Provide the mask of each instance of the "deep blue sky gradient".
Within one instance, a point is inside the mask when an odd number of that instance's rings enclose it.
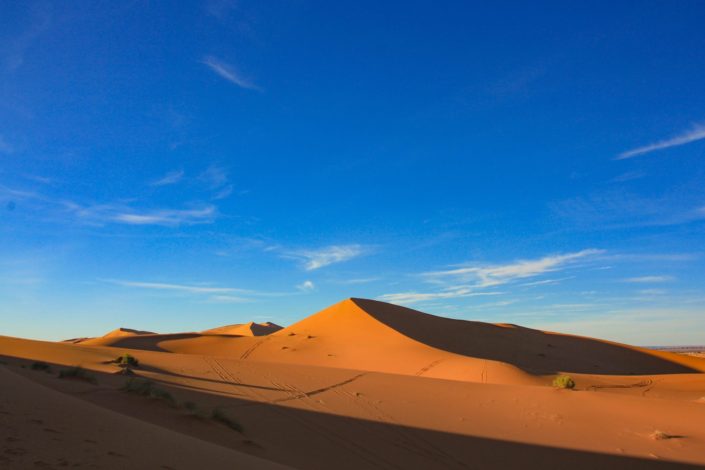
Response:
[[[643,344],[705,343],[705,138],[705,28],[705,4],[699,1],[665,2],[220,2],[0,2],[0,334],[52,339],[96,335],[120,326],[165,331],[192,330],[251,320],[269,320],[287,324],[351,295],[391,300],[431,313],[459,318],[509,322]],[[665,147],[619,160],[622,153],[666,140]],[[481,277],[497,267],[509,273],[492,283]],[[472,269],[463,275],[430,274],[460,268]],[[527,271],[521,261],[544,260]]]

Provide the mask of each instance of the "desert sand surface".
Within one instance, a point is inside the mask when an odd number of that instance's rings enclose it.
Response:
[[[443,318],[375,301],[350,298],[290,326],[267,335],[254,336],[208,331],[202,333],[105,335],[99,342],[59,343],[0,337],[1,375],[3,392],[0,418],[5,421],[2,455],[15,468],[37,460],[56,466],[73,454],[89,458],[89,442],[79,442],[84,432],[99,437],[100,459],[83,461],[104,468],[219,468],[220,458],[231,458],[232,468],[266,468],[267,461],[300,469],[359,468],[419,469],[596,468],[619,469],[703,468],[705,459],[705,359],[646,349],[595,339],[540,331],[507,324],[491,324]],[[121,391],[127,379],[147,379],[174,398],[173,404]],[[57,378],[59,370],[78,365],[93,375],[97,383]],[[128,377],[112,360],[127,351],[140,361]],[[557,374],[570,374],[577,384],[573,391],[550,386]],[[39,429],[33,418],[50,429],[70,431],[73,441],[51,443],[62,435]],[[238,423],[236,430],[210,417],[216,409]],[[149,433],[160,441],[146,450],[140,433]],[[182,457],[171,449],[188,447],[191,460]],[[136,442],[110,438],[124,435],[129,427]],[[50,365],[50,370],[35,370],[37,361]],[[128,456],[122,463],[108,451]]]
[[[263,336],[271,334],[283,328],[276,324],[269,322],[260,323],[252,322],[242,324],[236,324],[219,327],[203,331],[204,334],[217,334],[224,335],[247,336]]]
[[[286,467],[269,462],[112,411],[39,384],[4,367],[0,371],[0,381],[3,391],[0,395],[0,438],[3,448],[0,457],[0,468],[20,469],[39,468],[99,468],[103,469],[150,468],[172,469],[183,468],[227,468],[282,469]]]

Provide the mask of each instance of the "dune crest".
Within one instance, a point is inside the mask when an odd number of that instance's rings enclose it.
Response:
[[[76,344],[100,346],[109,346],[114,340],[129,337],[148,335],[154,335],[157,333],[121,327],[111,331],[100,337],[83,339],[78,341],[66,341]]]
[[[282,329],[284,327],[271,322],[258,323],[254,322],[249,322],[244,324],[235,324],[223,326],[202,331],[203,334],[215,334],[241,336],[266,336]]]

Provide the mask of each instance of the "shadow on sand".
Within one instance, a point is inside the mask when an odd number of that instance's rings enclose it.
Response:
[[[295,408],[282,406],[275,403],[170,386],[162,382],[180,402],[189,400],[205,407],[215,407],[225,410],[244,426],[244,435],[216,424],[196,422],[175,410],[155,404],[136,407],[120,403],[121,392],[105,393],[82,393],[76,396],[121,413],[228,447],[242,450],[242,442],[252,443],[253,454],[299,468],[314,469],[474,469],[483,470],[524,468],[537,469],[569,468],[573,470],[608,470],[612,469],[665,470],[698,469],[703,467],[660,460],[590,452],[463,435],[398,425],[382,413],[378,422],[326,413],[323,406],[318,410]],[[101,384],[118,384],[119,377],[96,373]],[[7,357],[5,362],[29,364],[28,360]],[[5,388],[13,384],[0,384]],[[477,423],[479,430],[483,423]]]
[[[617,375],[636,375],[698,373],[701,372],[631,347],[590,338],[550,333],[509,324],[499,325],[439,317],[403,307],[367,299],[352,299],[358,306],[375,319],[404,335],[429,346],[462,355],[508,363],[534,374],[549,374],[559,372]]]

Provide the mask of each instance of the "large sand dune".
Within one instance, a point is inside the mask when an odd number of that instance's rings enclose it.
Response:
[[[187,458],[166,465],[170,468],[218,468],[218,458],[230,456],[234,466],[249,456],[306,469],[415,468],[422,469],[475,468],[672,469],[705,467],[705,377],[702,359],[657,352],[599,340],[502,325],[446,319],[375,301],[348,299],[275,333],[257,337],[207,333],[115,335],[99,344],[66,344],[0,337],[0,354],[9,370],[0,374],[3,388],[17,385],[19,390],[2,410],[15,409],[7,419],[17,436],[26,440],[22,459],[13,454],[15,442],[6,441],[3,448],[17,469],[35,454],[38,460],[58,462],[60,445],[32,437],[32,424],[22,420],[34,402],[47,402],[35,411],[55,423],[66,423],[54,410],[60,408],[79,417],[90,414],[83,406],[110,414],[49,427],[73,430],[69,437],[96,431],[102,458],[83,461],[107,465],[116,458],[108,451],[128,456],[129,468],[152,468],[170,445],[189,446],[191,458],[207,454],[197,465]],[[193,402],[202,410],[222,409],[237,419],[245,430],[241,433],[146,398],[130,396],[118,390],[126,379],[111,360],[128,350],[139,359],[141,365],[132,372],[168,390],[179,403]],[[138,457],[147,452],[139,442],[110,446],[113,428],[123,432],[134,423],[136,440],[148,431],[162,439],[143,461]],[[98,385],[57,379],[56,370],[76,364],[96,374]],[[556,390],[549,385],[555,372],[569,372],[577,382],[576,391]],[[34,360],[52,364],[53,374],[30,370]],[[83,444],[72,438],[62,447],[84,452]],[[263,460],[254,460],[238,468],[256,468]]]
[[[381,302],[361,299],[348,299],[288,327],[263,337],[232,337],[210,334],[156,335],[123,337],[102,341],[101,345],[127,348],[157,350],[180,353],[224,356],[261,361],[317,365],[471,381],[502,383],[539,383],[537,377],[562,372],[607,375],[637,375],[687,373],[705,370],[705,361],[670,353],[653,351],[595,339],[540,331],[506,324],[500,325],[444,318]]]

